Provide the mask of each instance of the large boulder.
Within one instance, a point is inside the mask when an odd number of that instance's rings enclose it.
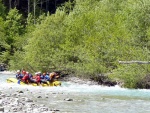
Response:
[[[150,74],[147,75],[137,83],[137,88],[144,89],[150,89]]]
[[[108,76],[102,74],[98,74],[100,75],[95,76],[92,78],[91,79],[97,82],[98,82],[99,85],[112,86],[118,85],[117,84],[117,82],[115,81],[110,80],[108,77]]]

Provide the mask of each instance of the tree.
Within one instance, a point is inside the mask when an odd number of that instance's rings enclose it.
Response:
[[[5,34],[5,39],[7,46],[5,53],[7,53],[7,58],[6,58],[7,60],[4,62],[8,62],[8,59],[11,59],[10,56],[14,54],[15,51],[19,48],[17,42],[19,41],[20,35],[22,35],[24,32],[22,22],[22,15],[17,12],[19,11],[15,8],[13,9],[11,9],[6,17],[6,21],[4,23],[4,28],[5,32],[6,36]],[[4,57],[6,57],[5,55]]]
[[[28,63],[32,66],[37,70],[47,70],[51,68],[55,68],[59,67],[61,62],[57,62],[61,59],[60,53],[61,54],[60,48],[60,44],[61,44],[63,40],[62,29],[62,23],[64,19],[65,15],[63,12],[59,12],[59,13],[52,16],[49,16],[49,15],[40,23],[42,24],[37,25],[35,30],[32,34],[29,40],[28,41],[28,45],[25,46],[25,50],[24,61]]]
[[[3,54],[1,52],[5,50],[3,50],[4,48],[5,39],[4,28],[4,24],[3,26],[4,22],[3,20],[0,16],[0,41],[1,39],[0,44],[0,54]]]
[[[4,17],[5,15],[5,9],[4,5],[3,5],[1,0],[0,1],[0,17]]]

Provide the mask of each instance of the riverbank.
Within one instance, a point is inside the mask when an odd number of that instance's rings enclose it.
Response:
[[[34,93],[35,92],[33,92],[26,88],[27,89],[18,90],[13,87],[9,87],[11,88],[5,89],[4,88],[0,90],[0,112],[7,113],[15,113],[13,112],[18,113],[54,113],[60,111],[56,108],[57,109],[50,108],[46,105],[37,103],[36,100],[40,98],[43,98],[44,96],[38,92],[36,95],[38,94],[40,96],[38,96],[34,98],[33,99]],[[46,98],[50,97],[50,95],[46,95],[48,96],[44,98]]]
[[[102,75],[100,74],[94,77],[88,78],[75,77],[77,76],[74,75],[68,75],[62,76],[61,75],[60,80],[64,81],[68,81],[79,84],[95,85],[99,85],[111,87],[112,86],[119,85],[121,87],[122,86],[121,82],[113,81],[111,81],[106,75]]]

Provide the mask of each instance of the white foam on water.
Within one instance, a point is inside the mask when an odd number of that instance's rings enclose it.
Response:
[[[0,71],[0,74],[15,74],[17,72],[13,71]]]
[[[85,93],[106,95],[124,96],[128,96],[131,97],[129,96],[140,97],[149,97],[150,99],[150,90],[144,89],[132,89],[122,88],[116,85],[117,86],[111,87],[96,85],[79,84],[70,82],[62,82],[62,86],[56,87],[46,87],[38,86],[24,85],[14,84],[6,83],[6,79],[9,77],[15,77],[14,73],[12,72],[5,72],[2,74],[0,74],[1,87],[0,88],[7,88],[5,89],[12,87],[17,89],[20,90],[22,89],[23,90],[24,88],[35,91],[37,90],[38,91],[40,90],[48,92],[60,92],[77,93]]]

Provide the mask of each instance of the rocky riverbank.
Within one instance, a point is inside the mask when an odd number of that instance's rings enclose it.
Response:
[[[19,90],[21,91],[14,91],[17,90],[11,87],[8,89],[1,89],[0,92],[0,113],[15,113],[13,112],[18,113],[54,113],[60,111],[57,109],[52,109],[47,106],[43,104],[38,104],[36,101],[36,99],[44,97],[42,96],[44,95],[40,95],[33,99],[33,96],[30,95],[34,93],[33,92],[27,89],[26,89],[23,91]],[[48,94],[47,97],[45,98],[48,98]],[[13,93],[10,93],[11,92]]]
[[[119,85],[121,86],[121,84],[116,82],[117,81],[113,81],[109,80],[109,78],[105,75],[100,75],[102,74],[98,75],[97,76],[86,79],[87,78],[79,78],[72,75],[66,75],[62,77],[61,78],[62,81],[70,81],[74,83],[81,84],[93,85],[97,85],[110,86],[108,87],[112,86]]]

